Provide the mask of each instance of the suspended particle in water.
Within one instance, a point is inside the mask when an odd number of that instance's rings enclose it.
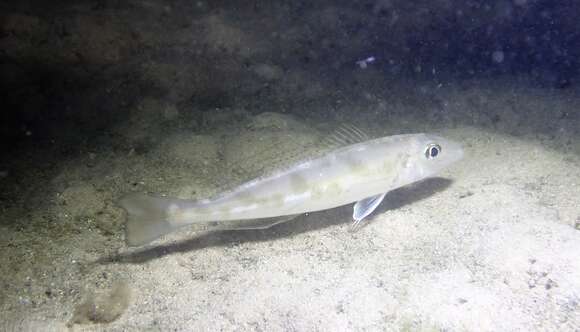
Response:
[[[496,63],[501,63],[504,61],[505,57],[505,55],[503,51],[499,50],[492,52],[492,60]]]

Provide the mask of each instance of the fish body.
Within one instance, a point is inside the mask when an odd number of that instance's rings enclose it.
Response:
[[[353,218],[357,223],[369,214],[378,206],[387,192],[434,175],[448,165],[462,158],[463,152],[459,144],[438,136],[423,134],[406,134],[379,138],[338,148],[320,157],[301,161],[287,168],[245,183],[234,189],[207,200],[198,201],[155,197],[139,194],[128,195],[120,203],[128,211],[127,242],[131,245],[141,245],[183,226],[203,223],[228,224],[230,229],[253,228],[264,228],[278,223],[267,219],[295,215],[328,209],[356,202]],[[266,220],[262,223],[242,222],[245,220]],[[238,221],[241,227],[235,226]]]

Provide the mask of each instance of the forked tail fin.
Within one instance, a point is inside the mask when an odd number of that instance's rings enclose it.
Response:
[[[142,194],[131,194],[124,197],[120,200],[120,205],[126,210],[128,215],[126,226],[126,241],[129,246],[139,246],[150,242],[174,230],[179,227],[171,225],[168,219],[169,206],[176,203],[174,199],[150,196]]]

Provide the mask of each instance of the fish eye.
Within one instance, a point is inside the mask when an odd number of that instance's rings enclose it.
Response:
[[[427,159],[431,159],[435,158],[440,154],[441,150],[441,146],[433,143],[428,145],[425,151],[425,156]]]

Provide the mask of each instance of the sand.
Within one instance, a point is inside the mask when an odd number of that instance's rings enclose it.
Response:
[[[146,153],[102,151],[93,156],[90,168],[84,158],[69,160],[35,197],[24,202],[43,202],[14,208],[12,225],[2,227],[2,308],[4,329],[13,330],[68,327],[74,331],[168,330],[187,331],[212,330],[267,330],[271,331],[310,330],[574,330],[580,328],[580,233],[579,229],[580,166],[577,137],[569,137],[571,145],[561,144],[538,133],[519,135],[446,121],[447,128],[438,127],[432,131],[463,143],[466,157],[437,177],[389,193],[385,201],[357,233],[348,232],[352,206],[309,214],[264,231],[198,233],[185,229],[141,248],[127,248],[123,241],[124,212],[115,204],[119,196],[130,191],[154,192],[193,198],[206,197],[240,174],[226,169],[262,169],[264,163],[292,153],[299,142],[306,144],[340,122],[316,122],[289,115],[270,112],[248,116],[244,123],[221,121],[214,130],[200,133],[169,129]],[[356,126],[374,135],[423,130],[430,125],[407,115],[400,117],[405,129],[370,108],[364,113],[340,115],[360,118]],[[109,304],[112,314],[87,311],[85,319],[79,318],[88,300],[104,292],[100,310]],[[125,298],[107,302],[107,291],[119,283],[126,283]],[[558,96],[526,96],[534,89],[520,93],[521,98],[550,104]],[[498,103],[489,85],[485,91],[490,103]],[[459,93],[448,87],[441,95]],[[475,87],[469,93],[478,95]]]
[[[485,67],[475,67],[480,58],[444,64],[445,54],[430,60],[423,52],[415,57],[405,51],[418,30],[437,40],[427,11],[379,1],[367,8],[357,2],[315,4],[303,9],[301,3],[278,2],[253,4],[179,1],[174,5],[152,1],[107,2],[73,2],[54,9],[19,3],[2,15],[5,30],[0,39],[3,57],[1,81],[13,116],[24,124],[0,123],[0,133],[18,139],[18,145],[6,140],[0,165],[0,331],[444,331],[580,331],[580,90],[573,80],[563,79],[543,68],[512,76],[506,63],[492,63]],[[361,230],[349,233],[353,206],[312,213],[264,231],[197,232],[186,228],[141,248],[128,248],[124,241],[125,213],[116,202],[129,192],[153,193],[200,200],[255,176],[302,158],[334,129],[345,123],[357,126],[371,137],[420,132],[436,133],[464,144],[465,158],[436,177],[389,193]],[[461,12],[475,32],[478,25],[511,26],[508,19],[466,4]],[[457,10],[433,1],[433,20]],[[378,60],[361,69],[355,61],[374,55]],[[383,32],[375,35],[357,27],[360,21]],[[574,32],[577,22],[572,19],[561,23]]]

